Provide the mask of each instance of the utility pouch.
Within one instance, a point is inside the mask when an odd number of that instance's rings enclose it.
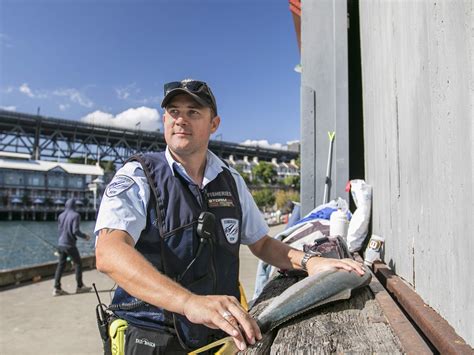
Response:
[[[110,347],[112,355],[125,355],[125,332],[128,326],[127,321],[123,319],[117,318],[111,323],[109,327]]]

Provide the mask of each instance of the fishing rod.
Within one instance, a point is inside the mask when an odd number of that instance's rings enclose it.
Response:
[[[40,236],[33,232],[27,228],[21,225],[18,226],[28,231],[31,235],[40,240],[44,243],[49,247],[50,247],[54,250],[53,254],[57,256],[57,246]]]

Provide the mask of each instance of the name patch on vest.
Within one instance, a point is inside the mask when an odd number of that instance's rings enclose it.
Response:
[[[239,222],[237,219],[227,218],[223,218],[225,219],[221,219],[221,221],[226,238],[230,244],[234,244],[237,243],[239,235]]]
[[[105,192],[106,196],[110,197],[114,197],[130,188],[134,183],[133,179],[127,176],[123,175],[118,175],[113,178],[113,179],[109,184]]]
[[[223,197],[221,198],[212,198],[208,199],[208,206],[212,208],[217,207],[234,207],[234,203],[232,199],[230,198]]]

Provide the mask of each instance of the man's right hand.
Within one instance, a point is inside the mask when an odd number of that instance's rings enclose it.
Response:
[[[183,305],[183,313],[191,322],[204,325],[210,328],[222,330],[233,337],[235,343],[240,350],[245,350],[248,344],[255,344],[256,340],[261,340],[262,336],[259,327],[255,321],[242,307],[235,297],[227,296],[202,296],[191,294]]]
[[[237,347],[242,350],[247,347],[247,343],[254,344],[256,340],[260,340],[262,336],[257,324],[243,308],[235,297],[227,296],[199,296],[192,293],[156,270],[134,247],[134,242],[132,237],[124,231],[112,229],[101,229],[96,247],[96,265],[98,270],[107,274],[130,294],[146,302],[167,310],[184,315],[193,323],[202,324],[210,328],[222,330],[232,336]]]

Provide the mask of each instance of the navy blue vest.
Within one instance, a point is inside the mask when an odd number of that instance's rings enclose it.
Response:
[[[242,222],[242,213],[236,184],[231,172],[225,166],[220,174],[202,190],[195,184],[187,180],[176,171],[172,172],[166,159],[164,152],[133,156],[129,161],[140,161],[151,189],[151,195],[147,210],[147,224],[135,247],[142,255],[160,271],[194,293],[201,295],[231,295],[240,300],[238,284],[240,233]],[[191,323],[184,317],[142,302],[131,296],[119,286],[115,292],[112,305],[125,305],[122,309],[114,312],[120,317],[135,325],[173,333],[177,332],[179,337],[189,349],[198,348],[219,337],[225,336],[219,331]],[[196,231],[198,217],[202,211],[208,211],[215,215],[214,242],[206,242],[201,247],[201,252],[188,271],[183,272],[194,258],[201,243]],[[134,301],[140,306],[135,307]]]

